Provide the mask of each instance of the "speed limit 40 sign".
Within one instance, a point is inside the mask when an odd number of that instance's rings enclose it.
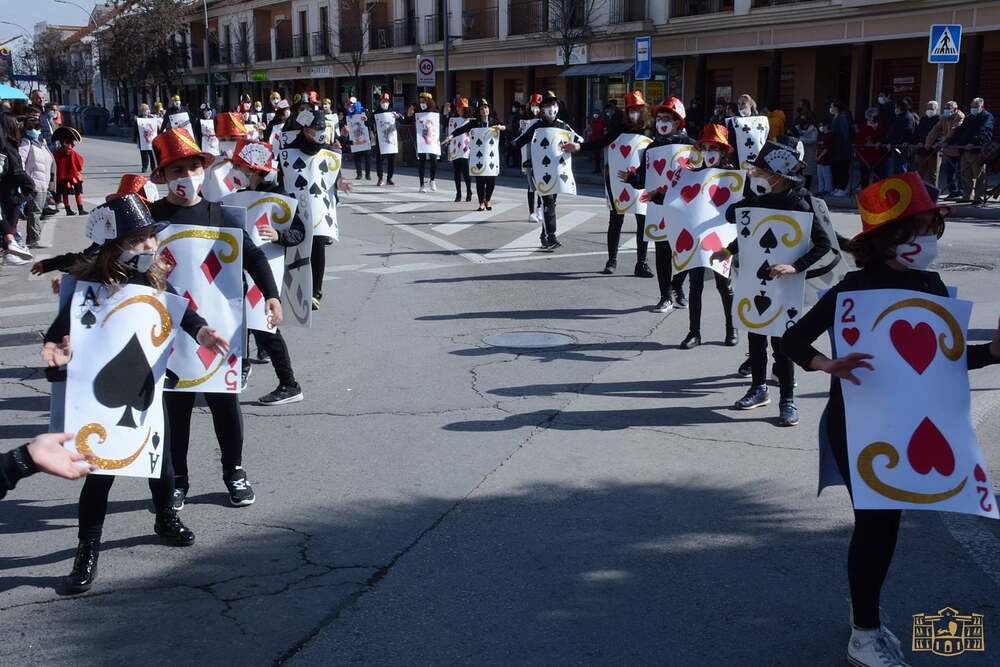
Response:
[[[436,66],[434,56],[424,56],[422,55],[417,57],[416,77],[418,86],[432,87],[436,85]]]

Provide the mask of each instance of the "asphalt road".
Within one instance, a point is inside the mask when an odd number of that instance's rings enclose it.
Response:
[[[526,220],[525,194],[516,177],[497,188],[492,216],[471,215],[476,204],[454,203],[449,166],[443,166],[437,194],[417,195],[415,178],[401,174],[393,190],[362,181],[340,211],[343,240],[329,251],[324,303],[311,330],[285,329],[306,401],[276,409],[252,404],[276,385],[271,368],[258,366],[243,397],[247,436],[244,463],[258,495],[252,508],[228,507],[210,416],[200,409],[193,420],[191,497],[182,517],[198,536],[188,549],[162,547],[153,536],[148,490],[141,480],[121,479],[113,488],[98,579],[91,593],[71,599],[59,593],[75,549],[77,484],[39,476],[24,481],[0,506],[0,665],[137,663],[158,664],[567,664],[594,663],[843,665],[849,629],[845,565],[852,513],[843,488],[816,497],[816,430],[827,387],[827,378],[799,372],[800,427],[776,427],[777,405],[743,414],[730,409],[747,384],[734,374],[746,347],[722,348],[722,311],[712,289],[706,289],[705,346],[689,352],[675,349],[687,330],[687,314],[655,315],[656,280],[631,277],[632,255],[624,248],[618,276],[602,276],[607,211],[599,192],[560,198],[561,252],[536,254],[538,226]],[[948,606],[985,615],[987,652],[955,658],[955,665],[996,665],[1000,647],[1000,530],[996,522],[927,512],[908,512],[882,602],[893,629],[909,646],[911,615]],[[49,389],[39,370],[39,336],[56,310],[46,279],[28,278],[25,268],[0,267],[0,450],[9,449],[45,429]],[[975,303],[970,341],[988,340],[997,319],[997,220],[952,221],[941,247],[945,281]],[[128,143],[86,139],[86,195],[92,206],[115,187],[120,173],[138,169],[138,152]],[[972,373],[974,413],[991,470],[1000,475],[1000,369]],[[565,334],[573,344],[558,348],[515,351],[486,344],[485,337],[514,332]],[[44,230],[50,254],[84,247],[82,218],[60,216]],[[861,224],[855,215],[837,214],[837,228],[849,235]],[[913,654],[913,665],[939,664],[938,656]]]

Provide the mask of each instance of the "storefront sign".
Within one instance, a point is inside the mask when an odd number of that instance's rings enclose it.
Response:
[[[258,82],[262,82],[268,80],[267,72],[262,70],[256,70],[251,73],[251,81]]]
[[[652,78],[652,57],[651,36],[635,37],[635,52],[634,79],[638,81],[644,81]]]
[[[568,65],[587,64],[587,45],[577,45],[572,48]],[[565,66],[564,50],[562,46],[557,47],[556,60],[555,64],[558,66]]]
[[[625,97],[627,88],[625,83],[608,83],[608,101],[615,100],[617,103],[619,109],[625,109]]]
[[[665,90],[665,82],[661,80],[650,80],[642,83],[637,82],[634,86],[634,90],[643,90],[644,97],[647,101],[647,104],[654,105],[666,97]]]
[[[328,78],[333,76],[333,68],[329,65],[323,65],[321,66],[313,66],[308,69],[309,76],[313,78]]]

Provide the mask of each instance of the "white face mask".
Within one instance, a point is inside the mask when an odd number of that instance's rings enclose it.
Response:
[[[419,107],[422,111],[426,111],[427,107],[427,104],[423,102],[422,101],[419,105]]]
[[[896,247],[896,259],[903,265],[913,269],[926,270],[934,261],[938,255],[937,235],[916,235],[910,242],[902,244]]]
[[[830,116],[831,115],[837,115],[838,111],[836,107],[832,107],[832,105],[829,109]]]
[[[262,105],[258,103],[259,104],[255,104],[254,109],[258,112],[262,111]]]
[[[630,111],[628,114],[629,120],[634,123],[638,122],[641,114],[637,111]]]
[[[193,176],[172,180],[168,182],[168,189],[177,197],[188,202],[195,200],[199,195],[201,187],[204,181],[204,173]]]
[[[770,193],[773,189],[771,184],[767,178],[759,176],[750,176],[750,190],[753,195],[764,195]]]
[[[126,249],[121,252],[120,259],[121,263],[139,273],[147,273],[156,260],[157,256],[157,252],[153,251],[134,251]]]
[[[930,118],[937,116],[937,111],[934,109],[927,109],[925,112],[926,116]]]
[[[703,159],[705,166],[714,167],[718,165],[721,159],[721,152],[714,150],[707,150],[702,152]]]
[[[982,108],[977,106],[978,107],[970,107],[970,114],[973,115],[977,115],[982,112]]]
[[[878,97],[878,103],[881,104],[885,104],[887,103],[887,99],[885,96],[881,95],[879,96]]]
[[[656,120],[656,126],[657,132],[662,135],[668,135],[674,132],[674,124],[672,121]]]
[[[559,109],[558,105],[553,105],[545,107],[541,110],[546,119],[553,120],[557,117]]]
[[[751,115],[751,109],[748,107],[741,107],[740,106],[739,111],[740,116],[745,117],[747,117]]]
[[[380,106],[382,110],[387,110],[389,107],[389,103],[387,102],[382,102],[381,101]]]
[[[538,115],[540,109],[537,105],[532,105],[530,108],[531,113],[534,115]]]

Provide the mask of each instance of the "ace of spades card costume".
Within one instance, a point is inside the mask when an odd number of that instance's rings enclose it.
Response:
[[[169,196],[153,203],[149,210],[155,220],[204,229],[204,236],[233,236],[238,237],[242,271],[249,273],[267,301],[279,299],[279,294],[265,256],[249,239],[239,220],[232,220],[225,216],[221,204],[208,202],[199,196],[183,205],[172,202]],[[202,394],[212,413],[222,457],[223,477],[233,504],[246,505],[254,501],[253,492],[242,467],[243,427],[238,391],[240,369],[229,358],[225,375],[235,370],[236,391],[225,393],[209,392]],[[166,398],[167,412],[172,438],[171,446],[175,469],[178,498],[174,505],[181,505],[189,487],[187,456],[190,437],[190,422],[198,387],[192,386],[195,391],[169,391]],[[212,156],[202,153],[190,138],[180,131],[168,131],[158,136],[154,143],[158,166],[153,175],[154,182],[164,182],[164,169],[178,161],[199,156],[203,165],[211,162]],[[206,281],[193,280],[188,291],[193,307],[213,300],[211,276],[222,263],[205,261],[211,265],[203,271]],[[239,343],[240,352],[245,346],[245,336]],[[241,289],[238,297],[241,307],[244,296]]]
[[[951,313],[936,307],[937,316],[922,308],[921,293],[934,297],[935,302],[948,297],[948,290],[938,273],[891,265],[876,252],[858,253],[859,270],[849,272],[783,335],[783,349],[790,359],[807,371],[821,368],[820,363],[828,360],[812,345],[816,339],[832,331],[832,357],[841,358],[852,352],[864,352],[866,338],[900,327],[899,337],[913,339],[920,326],[908,331],[907,317],[928,318],[924,325],[927,342],[939,341],[940,350],[922,360],[912,356],[904,362],[885,355],[870,360],[874,370],[859,368],[854,371],[862,386],[896,365],[893,391],[914,395],[913,405],[904,411],[882,412],[879,422],[891,432],[885,432],[889,448],[911,442],[903,461],[886,451],[873,462],[888,476],[902,468],[916,467],[940,490],[950,487],[947,453],[938,453],[938,470],[924,469],[917,446],[941,448],[941,441],[947,437],[922,422],[916,430],[910,429],[925,416],[921,409],[932,410],[939,387],[927,387],[923,394],[912,385],[921,383],[926,367],[964,359],[969,370],[1000,362],[990,351],[990,344],[965,345],[962,330],[950,331],[946,325]],[[848,554],[848,568],[855,631],[880,632],[879,606],[881,589],[895,550],[901,515],[900,509],[876,510],[854,508],[855,523]],[[909,223],[913,216],[930,212],[940,216],[939,235],[949,208],[937,204],[937,191],[921,181],[918,173],[910,172],[879,181],[864,189],[857,197],[863,229],[852,241],[852,246],[878,248],[876,235]],[[848,451],[849,414],[845,414],[844,387],[841,380],[831,374],[829,398],[820,422],[820,488],[845,482],[852,493],[852,464]],[[907,290],[913,307],[896,310],[874,329],[861,324],[856,313],[848,312],[845,295],[864,300],[867,290]],[[968,479],[969,490],[989,485],[985,470],[955,470]],[[974,499],[992,505],[988,490]],[[895,471],[887,470],[886,461],[899,461]],[[969,420],[968,412],[960,419]]]
[[[90,588],[95,577],[108,496],[117,474],[148,476],[156,516],[154,531],[170,543],[186,546],[194,541],[194,534],[182,524],[171,506],[174,487],[170,430],[164,428],[165,395],[162,390],[166,361],[176,335],[196,337],[207,322],[186,304],[173,287],[126,263],[120,264],[128,277],[117,288],[103,280],[96,261],[102,253],[121,256],[121,239],[157,233],[164,225],[154,222],[145,204],[136,194],[130,194],[109,201],[91,211],[85,234],[99,249],[77,275],[74,297],[63,302],[57,317],[44,336],[45,344],[57,344],[68,335],[75,354],[69,365],[69,381],[74,393],[67,406],[65,425],[77,432],[73,446],[105,474],[91,474],[84,482],[79,498],[79,542],[73,568],[65,583],[69,592],[81,592]]]

